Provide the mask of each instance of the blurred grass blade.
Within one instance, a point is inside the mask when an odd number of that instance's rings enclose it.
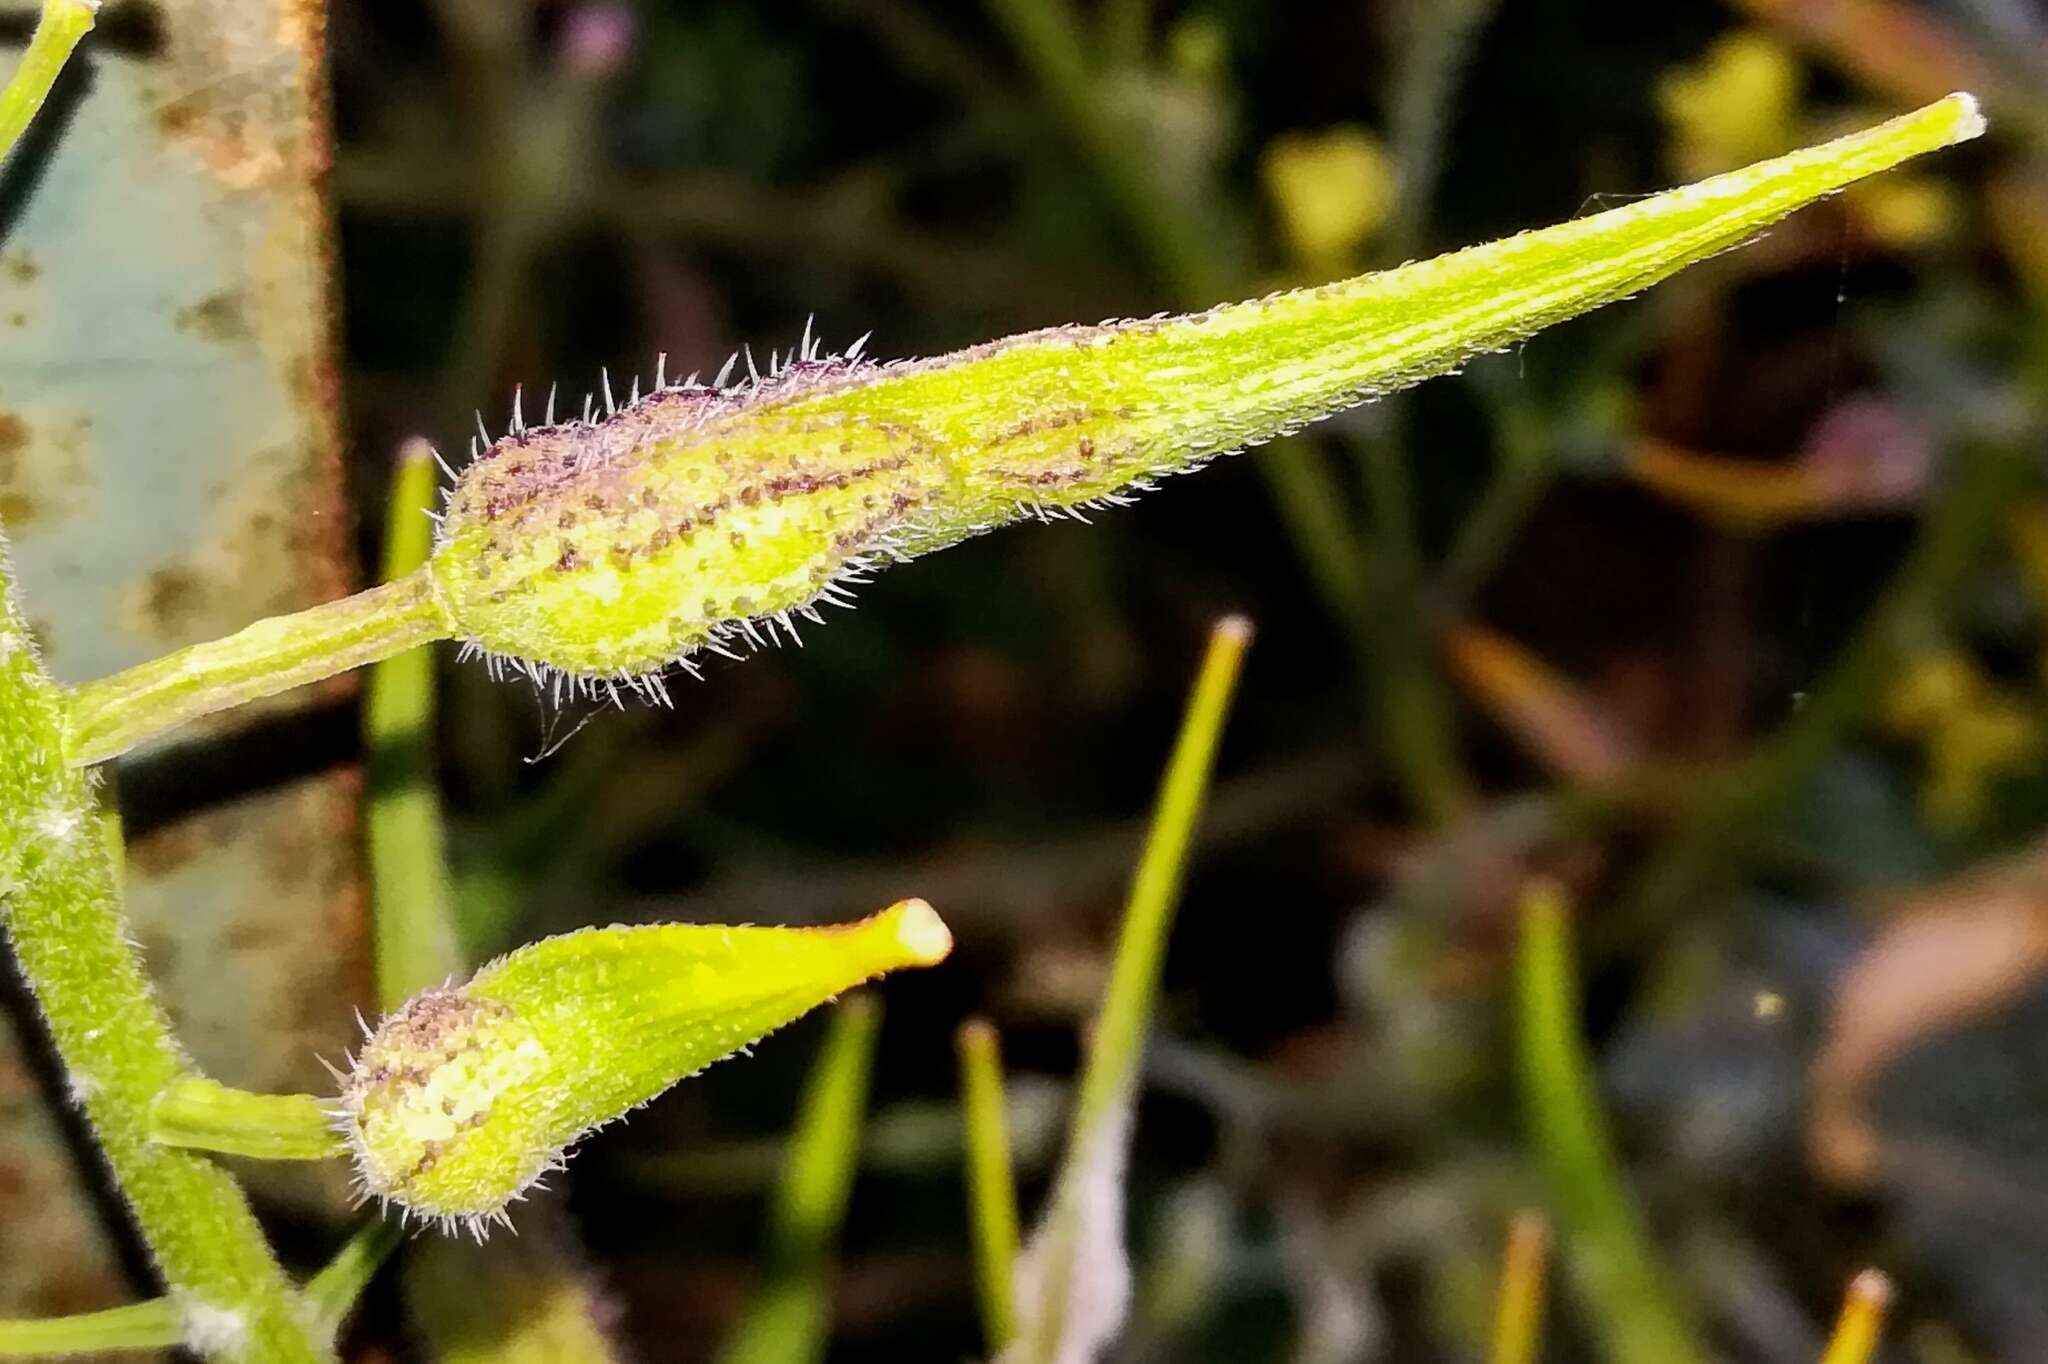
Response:
[[[854,1182],[881,1010],[873,996],[850,997],[833,1012],[830,1030],[809,1078],[770,1222],[771,1245],[767,1278],[718,1357],[722,1364],[813,1364],[824,1357],[830,1333],[831,1273],[835,1245]]]
[[[304,1288],[307,1303],[332,1332],[338,1332],[367,1286],[404,1237],[399,1220],[377,1216],[364,1223]]]
[[[1599,1104],[1591,1062],[1579,1031],[1580,1012],[1567,905],[1555,885],[1533,885],[1523,899],[1517,979],[1516,1054],[1530,1138],[1536,1144],[1559,1228],[1564,1260],[1612,1364],[1704,1364],[1708,1357],[1653,1250],[1649,1236],[1625,1186],[1617,1154]]]
[[[961,1073],[961,1111],[965,1137],[966,1169],[974,1245],[977,1292],[988,1349],[1000,1352],[1016,1333],[1017,1315],[1014,1278],[1020,1238],[1017,1196],[1005,1102],[999,1034],[989,1021],[977,1018],[963,1024],[956,1037]]]
[[[1233,615],[1215,625],[1164,780],[1147,843],[1135,874],[1103,1006],[1095,1027],[1062,1167],[1047,1210],[1018,1263],[1018,1336],[1000,1357],[1004,1364],[1087,1364],[1121,1328],[1128,1310],[1131,1272],[1123,1246],[1122,1179],[1138,1069],[1154,1003],[1167,937],[1180,892],[1186,853],[1202,809],[1220,736],[1252,632],[1250,621]]]
[[[172,1301],[160,1298],[98,1311],[43,1319],[0,1321],[0,1357],[61,1358],[76,1355],[165,1349],[183,1343],[183,1325]]]
[[[363,712],[367,775],[365,839],[372,895],[374,960],[379,1003],[388,1010],[468,969],[456,924],[444,819],[434,768],[435,656],[429,645],[394,654],[368,671]],[[403,1264],[403,1291],[421,1333],[437,1360],[499,1364],[606,1364],[615,1357],[601,1325],[611,1312],[577,1266],[580,1256],[565,1218],[538,1211],[525,1218],[519,1243],[466,1244],[451,1242],[415,1248]],[[387,504],[382,579],[395,582],[420,567],[432,549],[432,523],[427,513],[438,504],[438,464],[428,441],[413,438],[401,447]],[[335,1296],[360,1290],[361,1285],[333,1276],[328,1283]],[[353,1261],[342,1259],[321,1276],[338,1275]],[[383,1248],[373,1240],[363,1248],[381,1260]],[[375,1224],[364,1235],[384,1235]]]
[[[1873,1269],[1860,1272],[1848,1287],[1841,1313],[1820,1364],[1867,1364],[1874,1358],[1891,1297],[1891,1283],[1883,1273]]]
[[[1622,778],[1638,761],[1633,746],[1608,723],[1591,697],[1565,675],[1509,637],[1471,623],[1455,623],[1445,631],[1444,646],[1452,672],[1496,722],[1555,773],[1587,786],[1610,783]]]
[[[444,821],[434,781],[431,733],[435,700],[434,654],[429,646],[396,654],[370,669],[363,706],[368,785],[365,833],[372,889],[377,990],[382,1008],[395,1008],[416,992],[437,985],[466,968],[456,939],[446,860]],[[428,442],[417,439],[405,443],[395,468],[386,521],[383,581],[394,581],[418,569],[432,549],[432,523],[426,514],[437,502],[437,465]]]
[[[1537,1364],[1541,1344],[1546,1302],[1546,1280],[1549,1233],[1543,1214],[1531,1208],[1517,1212],[1510,1223],[1500,1283],[1490,1364]]]

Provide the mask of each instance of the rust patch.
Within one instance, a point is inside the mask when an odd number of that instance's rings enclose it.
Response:
[[[196,573],[182,566],[172,566],[151,572],[142,581],[140,610],[148,629],[159,638],[183,638],[192,630],[206,611],[208,598],[204,583]]]
[[[20,248],[13,251],[0,254],[0,267],[11,281],[24,285],[32,283],[41,276],[41,268],[30,251],[25,248]]]
[[[249,340],[253,336],[245,312],[243,296],[238,290],[224,290],[210,295],[196,304],[180,309],[176,315],[175,324],[178,330],[206,340],[225,344]]]

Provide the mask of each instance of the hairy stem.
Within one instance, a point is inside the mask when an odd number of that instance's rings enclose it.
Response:
[[[319,1099],[311,1095],[256,1093],[233,1088],[201,1076],[185,1076],[166,1086],[153,1100],[148,1115],[150,1139],[158,1145],[220,1152],[271,1160],[316,1160],[339,1156],[345,1152]]]
[[[0,1357],[53,1358],[91,1353],[96,1356],[109,1352],[159,1350],[184,1343],[184,1327],[174,1302],[160,1298],[102,1310],[42,1319],[0,1321]]]
[[[70,764],[81,767],[108,760],[181,724],[383,659],[414,646],[449,636],[450,625],[423,570],[382,586],[285,616],[264,619],[227,638],[195,645],[74,689],[70,699],[65,753]]]
[[[63,762],[64,702],[60,689],[43,673],[11,592],[11,571],[0,576],[5,611],[0,613],[0,877],[6,885],[5,924],[24,977],[37,999],[58,1053],[168,1287],[190,1316],[202,1311],[213,1329],[204,1342],[213,1358],[288,1363],[331,1359],[327,1343],[309,1326],[242,1193],[227,1173],[206,1157],[158,1145],[149,1139],[149,1111],[160,1092],[191,1073],[153,999],[122,914],[111,825],[99,811],[89,776]]]

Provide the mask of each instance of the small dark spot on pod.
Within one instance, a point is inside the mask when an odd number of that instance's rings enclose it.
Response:
[[[744,547],[746,542],[744,534],[738,531],[731,531],[729,537],[732,547],[736,549]]]
[[[557,529],[568,530],[574,528],[577,522],[577,518],[573,509],[563,509],[557,520]]]
[[[671,534],[666,528],[656,529],[650,539],[649,546],[650,551],[658,552],[666,548],[671,542]]]

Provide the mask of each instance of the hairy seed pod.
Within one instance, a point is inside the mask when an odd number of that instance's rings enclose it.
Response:
[[[424,1218],[480,1230],[547,1172],[562,1165],[568,1145],[720,1058],[729,1056],[844,990],[890,970],[937,963],[950,952],[951,936],[928,904],[911,899],[851,925],[814,928],[654,925],[584,930],[533,943],[482,969],[464,986],[426,991],[392,1014],[371,1034],[346,1079],[338,1108],[338,1123],[354,1158],[360,1191]]]
[[[637,682],[698,649],[756,642],[880,564],[955,542],[1018,517],[1064,515],[1122,500],[1125,493],[1515,344],[1551,324],[1643,289],[1853,181],[1982,130],[1974,100],[1959,95],[1857,134],[1575,221],[1376,274],[1188,315],[1038,331],[931,360],[885,365],[817,354],[808,337],[791,360],[733,386],[665,385],[599,417],[527,428],[520,417],[458,477],[428,571],[449,628],[476,647],[538,676],[552,672],[589,685]]]

